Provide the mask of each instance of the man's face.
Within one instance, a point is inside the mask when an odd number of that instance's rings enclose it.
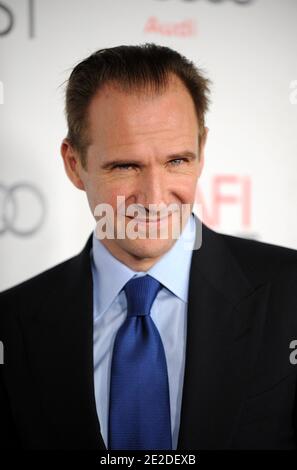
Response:
[[[136,270],[147,270],[177,241],[172,235],[172,226],[184,226],[186,221],[182,217],[182,205],[187,204],[191,209],[194,202],[197,180],[202,170],[204,142],[200,143],[200,151],[198,144],[198,123],[192,99],[185,87],[177,78],[173,78],[163,94],[152,96],[141,94],[127,94],[115,88],[107,87],[99,91],[92,101],[89,108],[89,133],[91,142],[87,154],[87,170],[83,169],[78,159],[75,170],[79,176],[80,184],[74,183],[86,192],[90,208],[93,214],[96,206],[102,203],[112,206],[115,218],[115,235],[113,239],[103,238],[102,242],[115,257]],[[131,205],[147,208],[147,218],[153,211],[149,211],[150,206],[160,208],[161,218],[166,212],[161,209],[173,204],[181,210],[169,214],[160,224],[168,223],[168,238],[149,237],[149,223],[142,222],[137,227],[147,236],[134,239],[127,237],[117,238],[117,219],[121,218],[127,228],[129,222],[131,227],[132,216],[121,216],[118,211],[117,196],[123,196],[126,210]],[[66,167],[69,150],[62,147],[62,153]]]

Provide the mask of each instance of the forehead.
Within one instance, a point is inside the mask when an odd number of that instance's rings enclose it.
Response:
[[[159,134],[163,133],[164,136],[171,133],[184,134],[198,131],[198,123],[194,103],[190,94],[182,82],[176,77],[172,77],[169,81],[167,87],[161,92],[157,94],[150,91],[141,90],[133,92],[125,92],[116,86],[106,85],[94,96],[90,104],[88,112],[88,120],[90,137],[92,142],[98,139],[103,140],[110,139],[114,142],[120,140],[138,139],[137,136],[144,138],[146,136]]]
[[[127,92],[115,85],[106,85],[98,91],[91,101],[88,112],[88,116],[91,123],[96,123],[96,121],[102,125],[109,120],[118,121],[116,122],[130,124],[137,123],[142,124],[138,120],[142,115],[146,122],[156,120],[166,117],[167,120],[177,119],[179,113],[187,113],[191,118],[194,113],[196,115],[194,103],[192,98],[185,86],[178,77],[171,77],[165,89],[158,93],[150,90],[141,89],[131,92]]]

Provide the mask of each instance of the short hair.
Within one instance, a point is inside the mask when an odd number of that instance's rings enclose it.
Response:
[[[67,138],[74,149],[78,152],[83,168],[87,169],[87,149],[90,143],[90,138],[88,134],[88,110],[91,100],[102,87],[108,84],[117,86],[123,91],[128,93],[149,91],[157,94],[165,91],[171,76],[175,75],[181,80],[193,99],[199,126],[199,138],[203,138],[205,131],[205,115],[209,106],[209,88],[210,80],[205,77],[203,72],[184,56],[171,48],[150,43],[140,45],[122,45],[115,47],[101,49],[93,53],[74,67],[67,82],[66,93],[66,105],[65,110],[68,127]]]

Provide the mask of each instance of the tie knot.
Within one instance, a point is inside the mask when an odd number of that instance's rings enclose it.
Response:
[[[150,314],[151,307],[158,292],[162,288],[161,284],[155,279],[149,275],[144,275],[144,276],[133,278],[128,281],[124,287],[124,289],[127,299],[127,306],[128,316],[141,316]]]

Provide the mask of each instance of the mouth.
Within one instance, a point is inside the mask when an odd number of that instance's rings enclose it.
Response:
[[[171,215],[172,214],[168,215],[167,215],[161,218],[156,219],[154,218],[139,218],[135,217],[127,216],[126,217],[140,224],[147,224],[145,225],[154,224],[158,224],[163,223],[167,220],[168,220]]]

